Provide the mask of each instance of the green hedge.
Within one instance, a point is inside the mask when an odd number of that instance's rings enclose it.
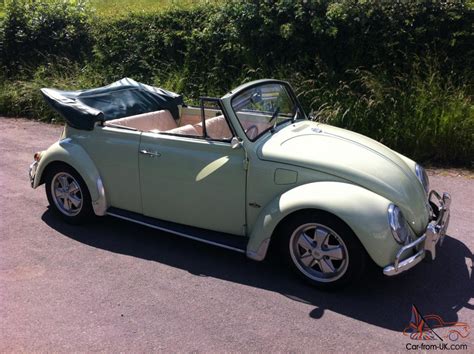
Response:
[[[8,6],[6,15],[2,22],[2,33],[0,37],[0,59],[6,75],[11,76],[23,76],[25,68],[36,67],[48,61],[50,56],[58,56],[78,61],[82,61],[91,56],[93,40],[91,30],[91,13],[85,2],[58,1],[46,2],[39,1],[35,2],[13,0]]]
[[[324,66],[325,70],[344,76],[347,69],[381,67],[392,72],[403,72],[409,69],[414,58],[432,55],[443,59],[440,70],[459,72],[473,65],[474,52],[471,44],[472,34],[473,12],[461,1],[415,1],[405,2],[383,1],[233,1],[219,8],[199,8],[192,11],[172,11],[164,14],[136,15],[120,20],[101,23],[96,28],[96,42],[95,50],[101,66],[112,79],[130,73],[141,79],[149,79],[151,75],[158,75],[171,65],[171,70],[184,65],[187,77],[194,80],[184,89],[190,89],[193,94],[198,90],[228,89],[245,68],[259,69],[262,75],[272,75],[276,67],[290,64],[295,71],[312,73],[316,61]]]
[[[290,80],[298,92],[307,110],[312,110],[320,119],[367,134],[414,158],[444,163],[472,165],[474,125],[472,94],[474,58],[473,35],[474,11],[467,1],[293,0],[248,0],[232,1],[217,5],[195,6],[187,10],[177,8],[157,13],[134,13],[124,17],[98,17],[85,1],[58,0],[40,1],[12,0],[0,25],[0,57],[3,74],[0,78],[0,114],[21,115],[47,119],[50,115],[43,105],[36,90],[43,85],[71,88],[82,88],[103,84],[126,76],[184,93],[189,100],[202,95],[221,95],[236,85],[252,79],[271,77]],[[23,97],[30,92],[31,102]]]

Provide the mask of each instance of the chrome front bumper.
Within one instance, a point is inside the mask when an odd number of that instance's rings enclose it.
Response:
[[[35,176],[36,174],[38,163],[39,162],[35,161],[34,162],[30,164],[29,169],[29,176],[31,187],[33,187],[34,183]]]
[[[434,218],[428,225],[425,234],[414,241],[402,247],[398,252],[392,265],[387,266],[383,269],[384,275],[391,276],[399,274],[410,269],[422,261],[428,254],[433,261],[436,256],[436,246],[438,243],[441,245],[445,237],[449,222],[450,216],[450,212],[451,196],[447,193],[443,193],[442,198],[437,192],[432,190],[429,195],[429,201],[436,206],[438,210],[433,210]],[[402,257],[404,253],[411,250],[416,251],[414,255],[402,260]]]

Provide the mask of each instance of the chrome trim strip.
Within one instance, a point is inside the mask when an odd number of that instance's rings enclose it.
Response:
[[[92,203],[93,208],[94,212],[97,216],[102,216],[106,215],[107,205],[104,186],[102,181],[100,177],[99,176],[96,182],[96,183],[99,196],[97,200],[93,202]]]
[[[105,214],[125,220],[153,228],[158,230],[168,232],[180,236],[212,245],[231,250],[241,253],[245,253],[245,250],[218,243],[211,241],[206,240],[186,234],[169,229],[144,222],[117,214],[109,212]]]

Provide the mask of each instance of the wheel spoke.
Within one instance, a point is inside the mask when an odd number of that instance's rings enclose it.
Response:
[[[323,273],[334,273],[336,270],[333,265],[331,260],[322,258],[319,262],[319,264]]]
[[[58,178],[60,184],[63,189],[64,190],[68,190],[69,184],[67,180],[67,177],[63,175],[60,175]]]
[[[62,197],[61,200],[62,198],[62,203],[65,210],[68,211],[70,210],[70,206],[69,199],[66,197]]]
[[[311,254],[312,253],[306,253],[306,254],[300,257],[301,262],[306,266],[309,267],[311,267],[314,260],[314,259]]]
[[[68,192],[71,194],[73,194],[80,190],[79,186],[76,181],[74,181],[69,185],[68,190]]]
[[[335,260],[342,260],[343,258],[343,251],[341,246],[336,246],[328,249],[323,250],[323,254],[328,257]]]
[[[298,241],[298,245],[307,251],[311,251],[312,250],[314,246],[312,241],[310,237],[304,233],[302,233],[299,238]]]
[[[326,241],[329,234],[328,232],[321,228],[316,228],[315,231],[314,236],[314,240],[316,241],[318,249],[321,249],[322,245],[324,245],[325,241]]]
[[[56,197],[58,198],[62,198],[63,192],[60,188],[55,188],[54,191]]]
[[[70,195],[69,198],[70,204],[71,202],[73,206],[74,204],[74,207],[78,208],[80,206],[81,200],[81,199],[75,196]]]

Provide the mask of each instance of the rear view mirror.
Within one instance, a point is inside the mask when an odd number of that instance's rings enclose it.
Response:
[[[257,104],[262,102],[263,101],[262,97],[262,93],[260,89],[257,88],[253,93],[250,98],[250,100],[253,104]]]

